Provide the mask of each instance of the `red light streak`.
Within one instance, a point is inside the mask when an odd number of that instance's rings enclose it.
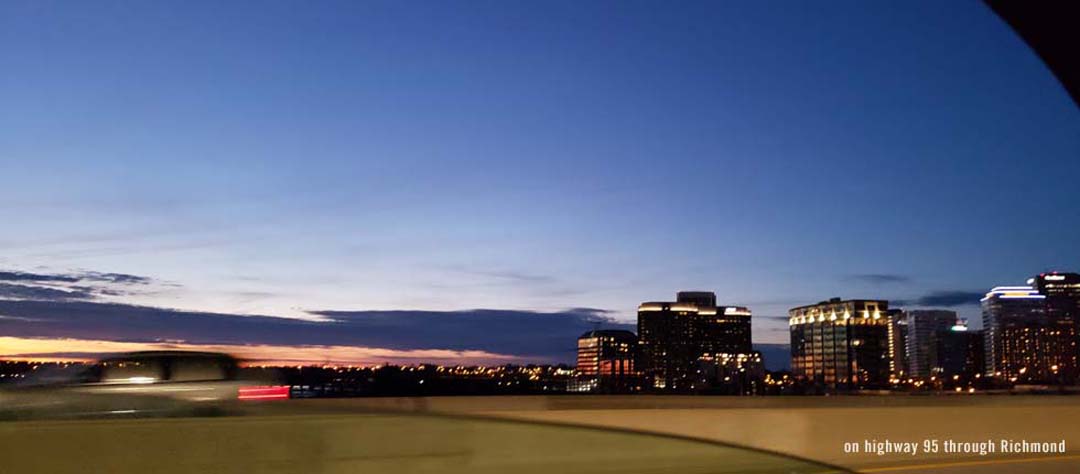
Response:
[[[247,386],[238,388],[238,400],[276,400],[289,399],[290,391],[290,386]]]

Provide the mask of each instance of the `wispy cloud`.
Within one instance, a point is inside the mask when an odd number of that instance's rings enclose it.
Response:
[[[557,281],[554,277],[547,275],[534,274],[507,270],[499,271],[471,270],[461,270],[462,272],[471,274],[509,282],[534,283],[551,283]]]
[[[931,292],[922,296],[912,299],[899,299],[891,300],[892,304],[897,306],[952,307],[978,304],[980,299],[984,296],[985,292],[958,290],[941,290]]]
[[[0,299],[40,300],[51,301],[58,301],[81,300],[89,299],[94,297],[94,293],[79,289],[62,289],[43,286],[36,286],[7,283],[0,283]]]
[[[128,295],[134,292],[136,287],[144,287],[156,281],[149,277],[129,274],[89,271],[80,271],[61,273],[52,273],[30,272],[6,270],[0,272],[0,299],[9,299],[55,301],[92,300],[99,297]]]
[[[910,283],[912,278],[905,275],[880,273],[871,273],[867,274],[860,274],[848,275],[845,280],[850,281],[861,282],[878,285],[895,284]]]
[[[16,271],[0,271],[0,281],[41,283],[42,282],[65,282],[72,283],[77,282],[81,279],[77,276],[64,274],[46,274]]]
[[[85,272],[77,274],[82,280],[132,285],[145,285],[150,283],[154,280],[148,277],[128,274],[118,273]]]

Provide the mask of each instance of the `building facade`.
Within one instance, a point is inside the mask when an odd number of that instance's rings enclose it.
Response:
[[[931,376],[945,380],[951,380],[970,381],[983,373],[985,369],[984,341],[982,332],[969,330],[965,321],[959,319],[958,323],[946,330],[939,330],[933,336],[927,352],[927,364],[928,372]]]
[[[940,310],[912,310],[907,312],[907,342],[906,346],[908,367],[908,373],[911,377],[920,378],[927,378],[933,376],[932,361],[938,348],[937,340],[948,334],[959,321],[956,311]]]
[[[883,300],[844,300],[835,298],[816,304],[789,309],[789,324],[791,340],[792,371],[798,379],[828,391],[836,391],[862,389],[879,389],[888,387],[890,371],[888,302]]]
[[[1055,378],[1054,374],[1059,368],[1056,360],[1061,356],[1060,339],[1047,319],[1045,296],[1030,286],[1001,286],[993,288],[981,301],[982,305],[987,374],[1016,383],[1049,383]]]
[[[1028,280],[1029,286],[1002,286],[993,288],[982,300],[984,335],[987,373],[1015,383],[1028,384],[1062,384],[1071,385],[1077,383],[1080,329],[1080,274],[1054,272],[1041,274]]]
[[[587,332],[577,339],[577,371],[573,391],[605,393],[630,393],[637,389],[639,378],[635,368],[638,342],[635,334],[629,331],[619,330],[596,330]]]
[[[732,353],[703,354],[698,360],[700,392],[712,394],[727,395],[755,395],[762,394],[764,390],[763,384],[765,372],[761,352],[752,351],[748,353]]]
[[[747,308],[739,306],[716,306],[715,294],[707,292],[679,292],[675,302],[645,302],[638,307],[639,364],[645,387],[651,390],[675,392],[689,392],[702,391],[702,358],[708,358],[712,361],[752,354],[751,333],[751,312]]]
[[[1058,379],[1063,383],[1074,384],[1080,381],[1080,274],[1074,273],[1051,272],[1041,274],[1032,278],[1030,283],[1045,299],[1048,323],[1059,332],[1063,350],[1072,355],[1062,357],[1059,361]]]

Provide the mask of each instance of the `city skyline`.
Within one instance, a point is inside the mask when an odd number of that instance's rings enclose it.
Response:
[[[720,300],[752,309],[754,343],[787,344],[787,309],[836,297],[886,299],[891,307],[950,309],[980,327],[979,298],[995,285],[1020,284],[1033,273],[1080,269],[1079,223],[1060,214],[1080,204],[1072,178],[1080,174],[1080,117],[1060,84],[1008,26],[981,4],[916,3],[903,8],[862,3],[772,6],[688,3],[657,9],[646,3],[469,4],[367,2],[315,4],[301,11],[286,3],[218,5],[106,4],[55,6],[11,1],[0,8],[1,51],[10,72],[0,82],[1,197],[0,327],[9,328],[2,346],[74,352],[144,344],[270,345],[314,359],[343,356],[389,360],[525,361],[573,351],[573,339],[555,343],[540,334],[582,333],[607,320],[614,329],[632,327],[638,302],[668,299],[675,290],[716,290]],[[298,325],[328,332],[344,319],[357,336],[303,340],[288,337]],[[123,323],[144,315],[161,326],[135,331]],[[498,344],[467,337],[493,327],[502,332]],[[378,340],[370,332],[392,320],[392,330]],[[340,348],[297,350],[304,345]]]

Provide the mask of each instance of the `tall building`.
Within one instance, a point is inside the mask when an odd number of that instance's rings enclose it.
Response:
[[[791,337],[792,371],[797,378],[827,390],[848,390],[866,388],[884,388],[888,386],[890,369],[888,302],[883,300],[844,300],[835,298],[813,305],[802,306],[789,310],[789,325]]]
[[[933,335],[927,355],[927,364],[928,372],[933,376],[947,380],[955,379],[969,381],[985,371],[985,360],[983,336],[982,331],[969,331],[965,320],[958,320],[956,324],[946,330],[936,331]]]
[[[1029,280],[1031,285],[1042,295],[1046,297],[1045,302],[1048,322],[1060,332],[1059,342],[1063,347],[1063,351],[1071,352],[1072,356],[1064,357],[1059,368],[1059,375],[1062,382],[1067,383],[1075,383],[1080,377],[1080,344],[1078,344],[1080,337],[1080,274],[1074,273],[1049,272],[1038,275]]]
[[[891,309],[886,312],[889,323],[888,334],[890,369],[890,376],[898,381],[909,377],[908,369],[907,346],[908,322],[907,313],[898,309]]]
[[[912,310],[907,312],[907,348],[908,371],[911,377],[927,378],[933,375],[931,360],[937,349],[937,340],[941,334],[948,334],[954,326],[958,324],[957,312],[945,310]]]
[[[635,361],[637,354],[637,336],[630,331],[618,330],[595,330],[587,332],[578,338],[577,367],[577,376],[574,383],[575,391],[583,391],[605,393],[627,393],[635,390],[638,380],[635,370]]]
[[[992,289],[981,301],[982,305],[987,373],[1016,383],[1055,383],[1062,368],[1062,363],[1075,356],[1069,343],[1075,344],[1067,334],[1063,334],[1047,317],[1046,297],[1030,286],[1000,286]]]
[[[753,351],[748,353],[730,353],[703,354],[698,361],[699,375],[698,379],[702,387],[701,392],[713,394],[734,395],[754,395],[763,393],[764,367],[761,352]]]
[[[710,364],[741,354],[747,355],[753,353],[751,341],[751,313],[747,308],[738,306],[717,306],[715,295],[710,292],[679,292],[675,302],[644,302],[638,307],[639,365],[646,385],[649,389],[681,392],[702,391],[702,358],[708,359]]]
[[[1080,274],[1052,272],[1038,275],[1028,280],[1030,286],[1005,286],[993,288],[982,300],[987,373],[1018,383],[1059,384],[1075,384],[1078,377],[1078,358],[1080,330]]]

